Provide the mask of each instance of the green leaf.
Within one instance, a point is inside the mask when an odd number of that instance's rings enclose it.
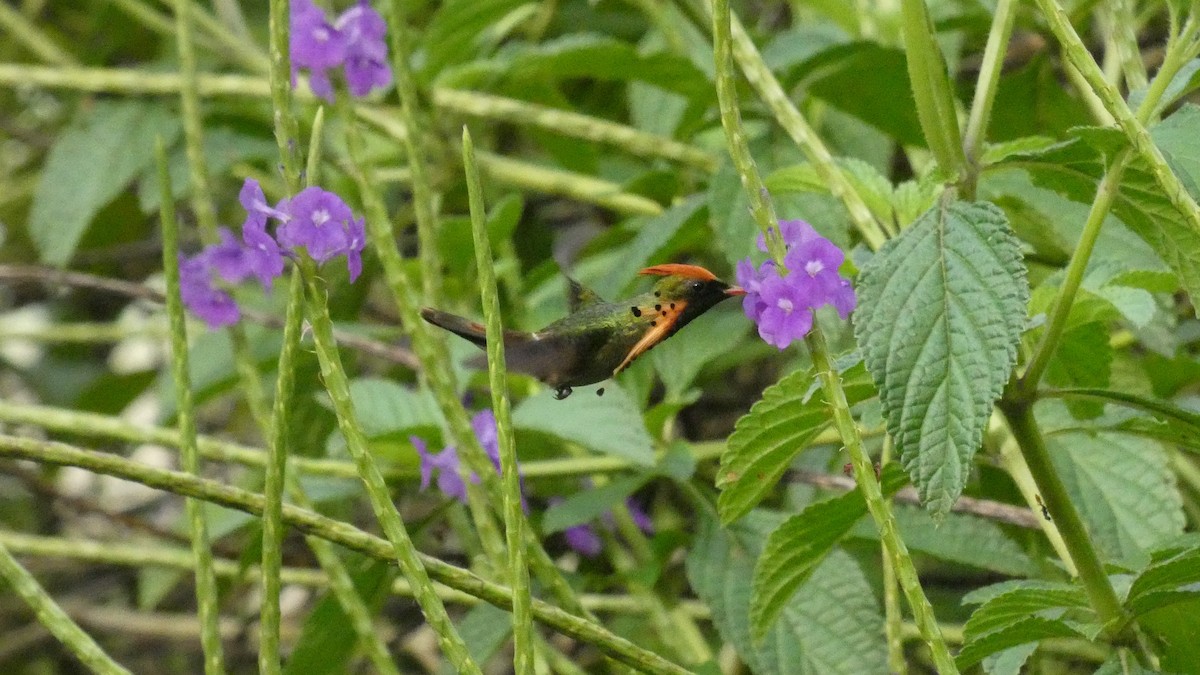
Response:
[[[133,99],[120,101],[102,100],[82,108],[70,126],[59,136],[50,150],[34,195],[28,223],[28,232],[44,263],[61,266],[70,261],[82,236],[96,214],[117,196],[145,169],[153,163],[156,138],[161,138],[168,147],[180,133],[178,116],[162,103]]]
[[[440,429],[442,425],[442,416],[431,394],[424,390],[418,391],[390,380],[375,378],[357,378],[350,383],[351,396],[361,428],[369,438],[391,435],[402,435],[419,430]]]
[[[1133,614],[1137,616],[1168,605],[1200,598],[1200,547],[1186,550],[1167,559],[1156,563],[1142,571],[1134,580],[1127,596],[1126,605]]]
[[[893,188],[890,181],[869,164],[861,160],[850,158],[841,158],[837,161],[844,175],[859,194],[873,214],[881,221],[890,222],[894,219],[893,206]],[[831,194],[829,185],[809,162],[779,169],[765,178],[764,183],[772,194],[791,192],[815,192]]]
[[[1200,639],[1196,618],[1200,613],[1200,599],[1193,599],[1188,601],[1177,603],[1150,611],[1138,618],[1138,624],[1158,647],[1159,663],[1162,672],[1175,673],[1195,672],[1196,664],[1200,663]]]
[[[518,430],[543,432],[567,441],[574,442],[599,452],[624,458],[639,466],[650,466],[654,464],[653,442],[646,430],[639,410],[634,402],[622,388],[614,382],[606,382],[604,396],[596,396],[589,390],[577,390],[575,395],[563,400],[555,400],[553,391],[546,390],[524,401],[513,410],[513,425]]]
[[[966,164],[956,110],[956,98],[950,79],[946,62],[936,38],[937,32],[929,15],[925,0],[901,0],[900,6],[907,67],[911,90],[921,128],[930,149],[941,169],[951,175],[959,175]]]
[[[884,623],[870,585],[855,560],[843,551],[832,551],[784,608],[778,621],[760,642],[752,639],[749,616],[752,566],[766,532],[779,521],[758,511],[726,531],[713,520],[705,518],[686,564],[688,578],[695,592],[712,610],[714,624],[723,640],[733,645],[756,675],[788,675],[794,673],[820,673],[828,675],[886,672],[886,650],[881,638]]]
[[[670,243],[679,232],[699,226],[700,221],[706,214],[703,196],[693,195],[672,206],[661,214],[651,217],[637,217],[637,234],[623,249],[625,254],[619,257],[600,282],[594,285],[594,289],[604,298],[613,299],[625,290],[640,270],[648,266],[651,260],[658,260],[658,252]]]
[[[449,0],[442,4],[423,33],[423,42],[427,56],[423,70],[430,80],[448,66],[469,60],[490,45],[485,33],[489,28],[498,24],[507,16],[524,4],[526,0]]]
[[[991,654],[1016,646],[1050,637],[1085,637],[1095,623],[1095,618],[1082,591],[1075,586],[1045,582],[1023,582],[1009,586],[1009,590],[992,596],[972,614],[964,627],[964,645],[956,660],[960,668],[967,668]],[[1073,620],[1066,620],[1067,610],[1071,610]]]
[[[928,512],[918,508],[898,504],[893,507],[900,533],[910,551],[922,553],[949,562],[957,563],[1012,576],[1034,576],[1037,572],[1036,565],[1019,545],[1007,536],[999,525],[992,521],[968,514],[950,512],[937,523]],[[871,521],[862,521],[851,531],[850,536],[879,541],[878,531]]]
[[[1114,353],[1109,341],[1109,332],[1104,324],[1096,321],[1069,328],[1062,333],[1057,347],[1047,369],[1045,376],[1048,383],[1057,387],[1093,387],[1100,388],[1108,386]],[[1103,414],[1103,403],[1096,400],[1076,399],[1066,403],[1072,414],[1081,419],[1095,418]]]
[[[573,526],[587,523],[611,511],[614,506],[621,503],[649,480],[649,475],[619,477],[598,488],[586,490],[572,494],[562,502],[546,509],[542,522],[542,530],[546,535],[565,530]]]
[[[482,666],[504,645],[512,631],[512,617],[509,612],[486,603],[480,603],[470,609],[462,619],[457,622],[457,628],[473,660]],[[453,666],[448,663],[443,663],[438,675],[456,675]]]
[[[822,393],[817,391],[815,374],[809,369],[792,373],[764,391],[762,399],[753,406],[748,414],[739,419],[728,441],[728,448],[722,453],[717,485],[722,491],[718,499],[718,509],[722,522],[727,524],[745,515],[772,490],[793,459],[829,424],[829,412]],[[874,389],[861,362],[841,374],[848,402],[852,405],[874,396]]]
[[[924,504],[937,515],[947,514],[969,478],[972,457],[978,449],[987,420],[1016,360],[1016,347],[1025,324],[1028,290],[1020,250],[1003,213],[992,204],[958,202],[933,208],[884,248],[863,268],[858,282],[859,306],[855,314],[856,333],[868,367],[878,387],[888,428]]]
[[[683,339],[667,341],[657,346],[651,353],[651,359],[666,389],[667,400],[681,400],[689,387],[702,370],[718,357],[731,351],[741,343],[751,326],[739,307],[735,310],[712,309],[691,322],[682,331]]]
[[[1105,556],[1114,561],[1136,561],[1145,559],[1147,550],[1170,540],[1183,532],[1184,520],[1182,501],[1162,448],[1156,442],[1109,432],[1067,431],[1047,434],[1047,443],[1054,463],[1093,538]]]
[[[867,512],[865,500],[857,489],[843,495],[807,506],[801,513],[791,516],[770,534],[755,566],[753,591],[750,610],[753,634],[756,640],[763,637],[798,589],[809,577],[817,566],[835,546]],[[899,467],[889,463],[882,474],[882,486],[885,497],[893,494],[907,482],[907,477]]]
[[[236,163],[256,160],[269,161],[278,157],[277,145],[266,137],[244,133],[225,127],[215,127],[205,130],[203,147],[209,173],[213,176],[222,176]],[[189,194],[191,177],[185,148],[179,146],[169,157],[169,168],[173,193],[177,200]],[[140,208],[146,213],[158,213],[161,192],[158,188],[156,167],[148,165],[138,181],[138,198]]]
[[[285,675],[318,675],[347,672],[351,655],[357,643],[357,636],[354,631],[349,629],[349,620],[334,594],[329,591],[305,621],[300,635],[284,669]],[[356,590],[366,603],[369,610],[377,613],[390,592],[396,569],[384,561],[361,560],[359,564],[351,569],[351,576]]]

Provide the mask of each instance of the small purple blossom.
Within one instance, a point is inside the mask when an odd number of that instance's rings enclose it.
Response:
[[[353,96],[365,96],[374,89],[388,87],[392,81],[392,74],[387,60],[386,25],[381,15],[364,0],[349,8],[331,23],[325,12],[308,0],[293,0],[290,19],[291,27],[290,51],[293,79],[299,69],[308,69],[310,78],[310,85],[315,95],[332,102],[334,94],[329,72],[339,67],[343,68],[349,90]]]
[[[585,524],[581,524],[566,528],[563,532],[564,538],[569,547],[586,557],[595,557],[601,552],[603,541],[591,526]]]
[[[781,349],[804,337],[812,328],[814,310],[825,305],[832,305],[843,319],[847,318],[857,304],[853,287],[838,271],[845,258],[844,253],[807,223],[798,221],[780,221],[779,228],[787,250],[784,261],[788,273],[780,277],[773,261],[768,261],[756,268],[748,258],[739,262],[736,271],[738,282],[747,291],[742,303],[745,314],[758,325],[759,333],[763,340]],[[760,250],[767,251],[765,238],[761,234],[756,242]]]
[[[420,437],[410,436],[410,440],[416,449],[420,459],[421,490],[428,489],[436,469],[437,473],[437,487],[444,495],[457,499],[465,504],[467,500],[467,488],[459,469],[459,462],[456,449],[452,446],[445,447],[441,452],[436,454],[428,452],[427,445]],[[479,484],[479,478],[472,473],[471,477],[472,483]]]
[[[599,554],[602,547],[602,541],[594,528],[585,522],[563,529],[564,538],[569,547],[586,557],[594,557]],[[641,507],[633,497],[629,497],[624,501],[631,518],[637,527],[646,534],[653,534],[654,526],[650,517]],[[611,530],[615,528],[612,512],[606,512],[600,516],[600,520],[606,529]],[[564,499],[560,497],[552,497],[549,501],[549,505],[553,506],[563,503]]]
[[[212,330],[236,323],[240,317],[240,311],[236,303],[228,293],[216,287],[213,282],[211,265],[207,251],[203,251],[191,258],[179,256],[180,290],[182,302],[190,311],[205,322]]]
[[[287,220],[276,230],[276,238],[282,248],[295,250],[302,247],[319,265],[340,255],[345,255],[352,283],[362,271],[361,252],[365,245],[365,219],[355,219],[349,206],[334,193],[315,187],[308,187],[289,200],[282,200],[277,208],[287,214]]]

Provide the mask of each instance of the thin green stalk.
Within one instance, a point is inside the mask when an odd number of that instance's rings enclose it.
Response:
[[[167,290],[166,305],[171,331],[172,374],[175,392],[182,468],[189,474],[198,474],[200,469],[197,436],[190,384],[186,324],[180,293],[178,230],[165,149],[160,138],[156,148],[158,175],[160,190],[160,214],[163,244],[163,266]],[[195,588],[202,629],[201,640],[203,649],[205,673],[215,675],[224,672],[222,645],[219,630],[219,603],[207,525],[202,502],[189,498],[185,503],[195,563]]]
[[[218,224],[212,200],[211,187],[208,170],[203,148],[203,122],[197,85],[197,66],[192,34],[192,0],[174,0],[175,18],[175,32],[180,62],[180,75],[181,79],[180,96],[186,151],[191,182],[190,189],[191,203],[197,222],[202,240],[210,245],[218,240]]]
[[[303,176],[306,187],[320,184],[321,173],[320,168],[322,163],[323,137],[325,118],[325,106],[319,106],[313,118],[309,141],[309,149]]]
[[[622,191],[618,184],[583,174],[548,168],[483,151],[477,153],[477,160],[482,171],[491,178],[522,189],[563,195],[601,206],[625,215],[659,215],[664,209],[658,202],[643,196]]]
[[[1067,266],[1061,288],[1054,301],[1046,326],[1024,373],[1018,382],[1018,395],[1030,396],[1035,390],[1057,347],[1060,338],[1066,327],[1071,308],[1086,271],[1088,263],[1104,222],[1120,188],[1120,182],[1131,152],[1125,150],[1120,152],[1099,184],[1080,239]]]
[[[358,185],[366,212],[368,236],[382,265],[386,282],[397,305],[403,328],[411,338],[414,349],[425,368],[423,372],[450,429],[450,435],[467,467],[480,477],[482,489],[491,505],[503,504],[503,490],[494,469],[475,436],[466,412],[455,388],[454,377],[442,349],[427,323],[419,317],[420,303],[404,268],[404,263],[389,226],[386,209],[373,184],[369,166],[363,163],[362,140],[356,127],[350,123],[346,126],[352,176]],[[575,592],[534,535],[531,528],[525,528],[526,542],[531,554],[529,560],[531,570],[565,608],[582,616],[590,616],[580,603]],[[472,500],[478,488],[468,481],[468,499]],[[490,532],[481,530],[481,536],[490,537]],[[486,519],[477,521],[477,527],[487,523]]]
[[[1093,608],[1109,635],[1117,635],[1124,627],[1126,617],[1085,526],[1053,464],[1044,440],[1034,418],[1031,405],[1027,403],[1007,404],[1002,400],[1000,406],[1019,445],[1048,512],[1061,535],[1079,574],[1079,578]]]
[[[778,225],[778,220],[750,150],[741,120],[733,71],[731,25],[731,14],[728,0],[713,0],[712,13],[712,26],[716,79],[716,87],[722,125],[731,159],[739,175],[749,201],[751,212],[765,238],[769,253],[782,271],[785,247]]]
[[[282,564],[282,546],[284,535],[282,520],[282,505],[288,455],[287,439],[291,421],[292,396],[295,382],[295,363],[300,347],[300,333],[304,301],[304,286],[299,270],[292,269],[282,346],[279,359],[273,411],[269,428],[268,460],[264,479],[265,507],[262,522],[262,543],[261,566],[263,591],[260,616],[260,635],[259,668],[262,673],[280,673],[279,629],[281,617],[279,599],[281,588],[280,571]]]
[[[192,8],[191,18],[195,25],[220,46],[219,56],[232,58],[252,72],[266,73],[269,67],[269,58],[251,41],[229,29],[215,17],[202,8]],[[175,0],[159,0],[160,4],[169,5]]]
[[[965,198],[972,200],[981,168],[980,159],[992,108],[1003,68],[1004,57],[1012,34],[1016,11],[1017,0],[998,0],[981,64],[963,143],[967,174],[962,184]]]
[[[881,557],[885,618],[885,635],[887,647],[889,670],[890,675],[906,675],[908,671],[904,651],[902,631],[903,619],[899,596],[899,588],[895,568],[887,551],[881,543]],[[885,466],[892,460],[893,442],[889,435],[883,441],[880,459],[881,466]],[[884,498],[890,506],[891,498]]]
[[[75,57],[52,40],[35,24],[31,21],[17,8],[16,3],[0,3],[0,29],[7,33],[17,42],[21,43],[42,61],[59,66],[72,66],[77,64]]]
[[[1131,110],[1120,93],[1106,81],[1102,72],[1072,26],[1066,14],[1055,0],[1036,0],[1051,30],[1060,44],[1069,62],[1076,67],[1089,86],[1099,97],[1108,113],[1113,116],[1118,126],[1124,133],[1133,147],[1133,151],[1144,161],[1160,188],[1176,210],[1183,216],[1193,230],[1200,231],[1200,208],[1171,169],[1141,120]]]
[[[177,570],[191,570],[193,564],[190,549],[179,547],[144,543],[128,544],[90,539],[32,535],[0,529],[0,544],[5,546],[15,555],[50,557],[119,566],[139,567],[158,567]],[[590,609],[607,613],[637,615],[644,614],[649,610],[641,600],[628,595],[585,594],[580,597]],[[290,567],[281,568],[281,578],[284,583],[318,589],[328,588],[337,589],[324,565],[321,569]],[[254,566],[247,569],[237,560],[218,558],[213,561],[217,577],[228,579],[259,575]],[[440,584],[436,586],[439,597],[446,601],[470,606],[480,603],[480,598]],[[693,619],[711,618],[709,608],[699,600],[684,600],[677,605],[677,610]],[[391,593],[403,597],[412,597],[411,585],[402,576],[392,582]],[[305,496],[298,498],[290,485],[289,492],[296,507],[306,511],[313,511]],[[320,544],[325,550],[334,551],[332,543],[314,535],[308,535],[306,539]],[[357,595],[351,586],[346,586]],[[371,618],[367,615],[368,627]]]
[[[404,139],[408,165],[412,173],[412,192],[414,213],[417,226],[418,250],[424,300],[432,305],[440,304],[442,297],[442,267],[436,232],[435,196],[422,143],[425,137],[420,119],[420,106],[416,84],[409,63],[411,49],[407,17],[402,0],[392,0],[388,2],[393,71],[401,104],[401,115],[405,128],[410,131]]]
[[[1034,513],[1039,513],[1044,506],[1035,480],[1016,440],[1011,434],[1007,434],[999,449],[1000,464],[1016,485],[1026,503]],[[1078,570],[1061,534],[1055,524],[1054,520],[1039,516],[1037,524],[1058,556],[1070,577],[1078,577]],[[997,424],[994,416],[993,424]]]
[[[1137,24],[1134,12],[1134,0],[1115,0],[1108,4],[1111,27],[1111,45],[1118,61],[1128,89],[1133,90],[1144,88],[1147,84],[1147,74],[1136,35]]]
[[[907,68],[920,124],[931,151],[943,171],[958,182],[967,174],[967,164],[957,116],[957,107],[945,60],[936,40],[936,32],[928,14],[925,0],[901,0],[901,13]]]
[[[482,92],[438,87],[433,90],[433,101],[441,110],[485,119],[538,127],[553,132],[594,142],[613,145],[633,155],[668,159],[711,173],[717,169],[716,159],[709,152],[672,139],[645,132],[632,127],[591,116]]]
[[[78,467],[92,472],[116,477],[260,516],[265,505],[261,495],[182,472],[157,469],[110,454],[81,449],[62,443],[0,435],[0,457],[33,461],[41,464]],[[535,598],[531,608],[535,620],[568,636],[594,645],[607,655],[646,672],[656,674],[685,675],[687,670],[606,630],[601,624]],[[378,560],[395,561],[395,550],[389,541],[367,533],[351,525],[290,504],[283,506],[283,521],[292,527]],[[505,610],[512,606],[511,590],[506,587],[486,580],[437,558],[417,553],[419,559],[434,580]]]
[[[731,34],[733,55],[749,83],[771,110],[776,119],[805,155],[821,179],[829,188],[831,194],[843,202],[854,225],[869,247],[877,250],[887,239],[888,233],[892,231],[891,224],[876,220],[869,207],[837,163],[819,136],[808,123],[770,70],[737,17],[730,15],[729,25]],[[705,12],[715,17],[717,3],[709,4],[708,0],[700,0]],[[714,31],[714,53],[717,37]],[[718,77],[722,68],[718,64]]]
[[[865,450],[841,385],[840,376],[831,362],[823,334],[818,326],[814,326],[806,341],[834,421],[851,460],[855,479],[879,531],[881,540],[923,639],[930,649],[937,671],[942,675],[950,675],[958,672],[953,658],[949,652],[932,608],[920,584],[913,562],[899,533],[895,517],[883,496],[874,467]]]
[[[509,568],[508,581],[513,590],[514,671],[519,675],[533,674],[534,651],[532,621],[530,614],[531,597],[523,529],[526,523],[522,513],[522,497],[508,393],[502,319],[486,219],[486,210],[471,137],[465,126],[463,132],[463,160],[469,199],[476,263],[487,336],[486,344],[493,413],[496,421],[503,490],[503,507]]]
[[[125,13],[132,19],[148,29],[165,37],[173,40],[175,35],[175,26],[172,18],[148,6],[144,0],[107,0],[115,7]],[[195,35],[195,44],[211,51],[215,45],[206,35]]]
[[[289,0],[270,0],[269,9],[269,83],[274,122],[274,132],[283,168],[283,174],[289,195],[294,195],[300,191],[300,157],[298,124],[292,112],[291,67],[289,53]]]
[[[41,624],[48,630],[86,666],[95,672],[107,675],[127,674],[131,673],[111,658],[85,631],[76,624],[35,579],[13,556],[6,547],[0,542],[0,576],[14,592],[28,604]]]
[[[481,673],[435,591],[424,566],[390,495],[387,485],[374,460],[358,421],[350,394],[349,381],[343,368],[333,335],[333,323],[328,310],[328,292],[310,260],[301,262],[307,288],[308,314],[321,372],[321,378],[329,395],[348,450],[354,460],[376,516],[392,547],[393,555],[404,575],[413,586],[415,597],[429,625],[434,631],[444,655],[459,673]]]

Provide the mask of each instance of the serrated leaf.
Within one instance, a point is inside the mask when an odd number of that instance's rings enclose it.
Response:
[[[727,524],[746,514],[772,490],[793,459],[829,424],[829,413],[822,394],[814,389],[816,378],[811,369],[792,373],[764,391],[762,398],[737,423],[722,457],[716,485],[722,490],[718,500],[718,509],[722,522]],[[875,391],[860,362],[842,373],[843,386],[848,402],[852,405],[872,397]]]
[[[1093,433],[1070,431],[1046,435],[1046,441],[1056,468],[1087,525],[1091,535],[1105,557],[1113,561],[1134,562],[1146,559],[1146,551],[1181,534],[1184,526],[1182,501],[1162,448],[1155,442],[1108,432]]]
[[[853,558],[841,551],[832,551],[785,608],[776,624],[759,643],[751,637],[749,615],[752,565],[767,531],[779,521],[758,511],[726,531],[711,519],[705,519],[686,563],[688,579],[696,593],[712,610],[714,623],[722,638],[736,648],[741,658],[756,675],[789,675],[793,673],[852,674],[886,672],[886,650],[880,638],[884,624],[869,583]]]
[[[38,250],[42,261],[52,265],[63,265],[69,261],[89,224],[99,211],[121,193],[141,171],[152,163],[156,139],[160,138],[169,146],[179,134],[180,122],[167,106],[156,102],[127,99],[122,101],[103,100],[82,108],[68,129],[57,138],[48,155],[34,197],[27,228],[30,238]]]
[[[866,503],[860,491],[854,490],[843,495],[807,506],[801,513],[791,516],[770,534],[755,566],[753,590],[750,611],[754,639],[761,639],[769,629],[800,586],[833,548],[867,512]],[[896,464],[887,464],[882,473],[881,480],[884,497],[890,496],[907,483],[907,476]]]
[[[1109,333],[1106,326],[1098,322],[1091,322],[1067,329],[1063,332],[1045,373],[1046,382],[1057,387],[1091,387],[1102,388],[1108,386],[1114,353],[1109,341]],[[1066,402],[1073,415],[1081,419],[1091,419],[1103,414],[1103,403],[1097,400],[1085,399],[1077,399]]]
[[[987,656],[1005,649],[1051,637],[1086,637],[1085,633],[1063,618],[1069,609],[1085,622],[1094,623],[1094,616],[1082,591],[1075,586],[1042,582],[1022,582],[1008,586],[1008,590],[991,597],[971,615],[964,627],[964,645],[956,659],[960,668],[966,668],[977,663]]]
[[[1167,559],[1156,563],[1141,572],[1132,583],[1125,604],[1135,616],[1172,604],[1200,598],[1200,549],[1189,549]]]
[[[1000,526],[992,521],[968,514],[951,512],[936,523],[928,512],[918,508],[897,504],[893,508],[900,533],[910,551],[922,553],[944,561],[957,563],[1012,576],[1033,576],[1038,568],[1021,547],[1006,535]],[[871,521],[862,521],[849,535],[879,541],[878,532]]]
[[[887,245],[862,269],[858,285],[859,306],[855,313],[856,334],[868,368],[878,386],[888,428],[924,505],[936,514],[947,513],[965,485],[988,418],[1015,362],[1017,344],[1024,326],[1028,291],[1020,249],[1003,213],[992,204],[959,202],[935,207]]]
[[[575,395],[563,400],[554,400],[554,392],[547,390],[524,401],[513,410],[513,421],[515,429],[543,432],[584,446],[598,452],[624,458],[639,466],[650,466],[654,464],[653,442],[646,430],[639,410],[634,402],[622,388],[614,382],[606,382],[604,396],[596,396],[587,391],[577,391]]]

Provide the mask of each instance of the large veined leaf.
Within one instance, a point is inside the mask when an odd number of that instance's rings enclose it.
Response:
[[[1110,559],[1129,562],[1144,560],[1148,550],[1169,541],[1183,532],[1184,520],[1181,499],[1163,449],[1155,441],[1109,432],[1092,433],[1077,431],[1047,434],[1046,441],[1057,469],[1102,553]]]
[[[822,394],[817,389],[815,374],[809,369],[792,373],[764,391],[762,399],[753,406],[748,414],[739,419],[722,456],[716,484],[722,491],[718,499],[718,509],[722,522],[727,524],[746,514],[772,490],[793,459],[829,424],[830,415]],[[858,364],[841,373],[848,402],[853,405],[874,395],[874,389],[864,367]]]
[[[99,211],[125,189],[136,176],[153,161],[156,137],[169,145],[179,133],[180,124],[169,108],[157,103],[128,100],[124,101],[101,101],[81,111],[70,127],[56,140],[50,151],[34,196],[28,224],[29,236],[37,248],[43,263],[62,265],[69,261],[88,226]]]
[[[1028,288],[1020,250],[1003,213],[992,204],[960,202],[933,207],[897,238],[891,241],[863,268],[858,287],[859,307],[855,314],[856,332],[866,365],[878,387],[888,428],[924,504],[936,514],[946,514],[964,487],[987,420],[1015,362],[1018,341],[1025,322]]]
[[[771,533],[755,566],[753,592],[750,610],[753,634],[757,640],[763,637],[797,590],[833,548],[867,512],[866,503],[860,491],[855,490],[834,498],[809,505],[801,512],[790,517]],[[884,496],[891,496],[907,482],[907,476],[895,464],[889,464],[882,473],[881,480]]]
[[[654,464],[653,442],[647,432],[637,405],[623,389],[613,381],[604,384],[605,396],[594,396],[590,389],[577,391],[575,395],[563,400],[555,400],[552,392],[547,390],[524,401],[513,410],[513,422],[516,429],[543,432],[584,446],[600,452],[624,458],[637,465],[648,466]]]
[[[1131,585],[1126,604],[1135,616],[1169,605],[1200,598],[1200,548],[1192,548],[1177,554],[1165,560],[1157,562],[1141,572]]]
[[[714,624],[724,641],[731,643],[756,675],[788,675],[796,673],[818,673],[830,675],[886,672],[886,651],[882,640],[883,624],[879,608],[868,581],[853,558],[840,550],[832,551],[784,608],[778,620],[761,641],[752,639],[749,614],[753,565],[766,533],[780,521],[757,511],[727,530],[707,518],[687,559],[687,576],[694,590],[712,610]]]

